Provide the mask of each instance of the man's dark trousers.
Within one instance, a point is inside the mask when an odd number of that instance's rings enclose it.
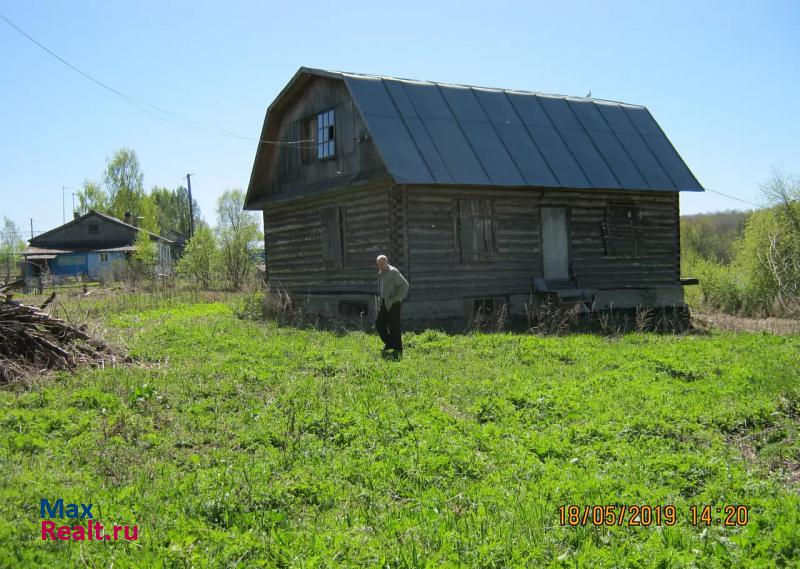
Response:
[[[401,323],[401,306],[402,302],[398,301],[393,304],[390,309],[386,308],[385,301],[381,300],[379,311],[375,321],[375,325],[378,333],[383,341],[386,349],[393,349],[398,351],[402,351]]]

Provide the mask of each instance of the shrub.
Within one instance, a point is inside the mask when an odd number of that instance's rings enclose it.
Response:
[[[203,226],[197,228],[192,237],[186,244],[183,255],[178,264],[178,273],[196,282],[202,289],[207,290],[212,286],[214,273],[219,269],[220,259],[220,253],[216,239],[211,229]]]

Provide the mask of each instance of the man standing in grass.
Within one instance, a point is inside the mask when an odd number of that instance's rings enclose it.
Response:
[[[378,283],[380,307],[375,322],[376,329],[385,345],[383,352],[386,353],[390,350],[394,350],[395,357],[402,355],[401,317],[401,306],[409,288],[409,284],[400,272],[394,267],[389,264],[388,259],[385,255],[379,255],[376,260],[379,271],[378,276]]]

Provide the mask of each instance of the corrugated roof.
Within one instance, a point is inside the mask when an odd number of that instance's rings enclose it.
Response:
[[[645,107],[610,101],[511,90],[486,88],[308,69],[304,72],[343,78],[363,118],[388,171],[399,184],[441,184],[690,191],[703,191],[701,186]]]

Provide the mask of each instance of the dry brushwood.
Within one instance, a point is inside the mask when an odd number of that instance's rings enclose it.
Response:
[[[26,305],[14,300],[0,288],[0,384],[8,383],[25,376],[48,370],[67,370],[71,371],[80,366],[96,366],[115,365],[119,355],[109,346],[103,342],[90,336],[84,331],[61,319],[55,318],[43,311],[56,295],[52,295],[39,307]]]

